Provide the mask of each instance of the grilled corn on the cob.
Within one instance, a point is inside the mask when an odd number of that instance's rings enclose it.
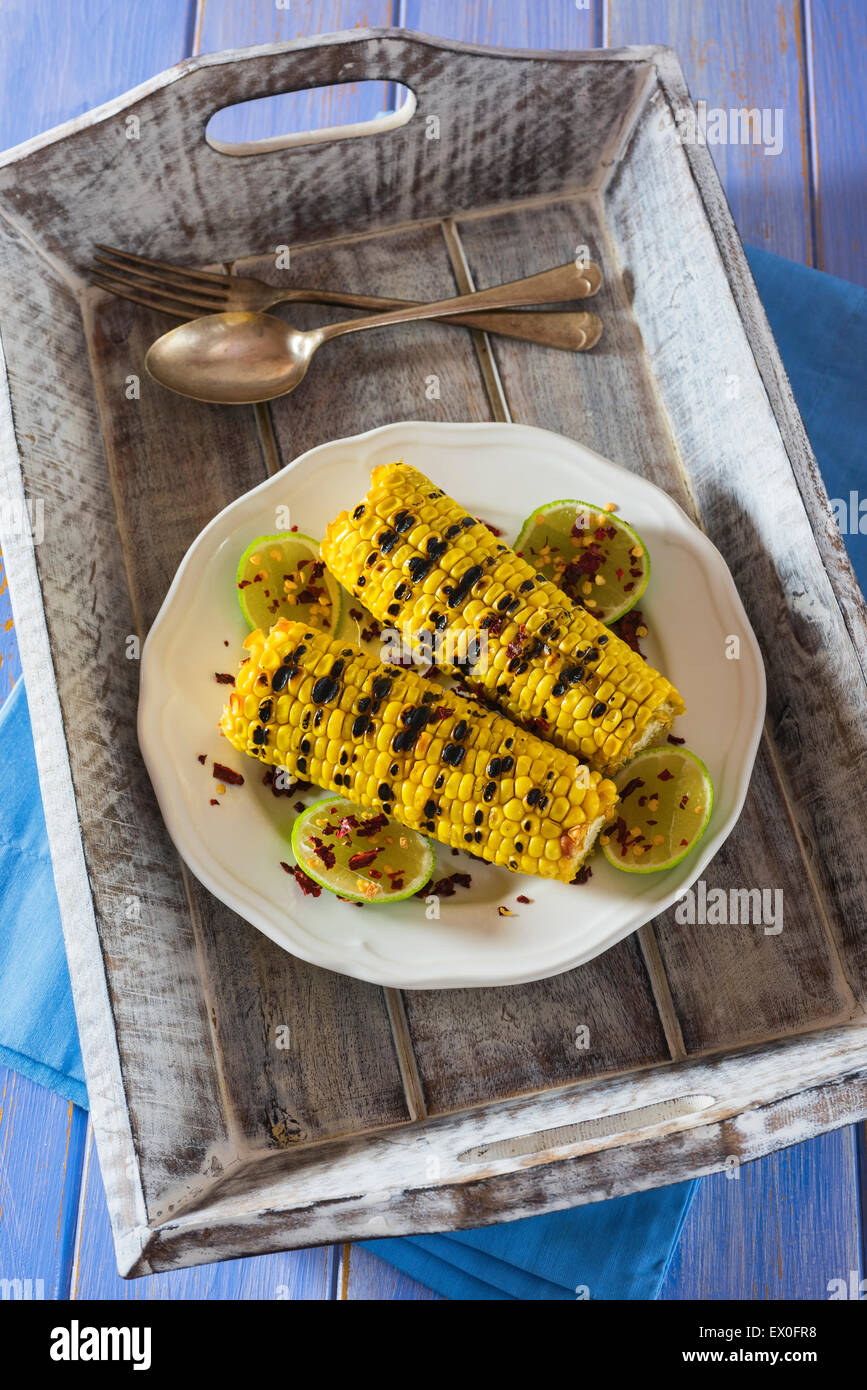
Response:
[[[654,742],[686,708],[676,689],[616,635],[571,600],[420,472],[400,462],[375,468],[369,493],[351,512],[344,511],[329,525],[320,551],[333,575],[364,603],[381,623],[410,627],[413,642],[434,644],[435,660],[448,671],[459,671],[469,686],[497,704],[510,717],[604,771],[614,771],[638,749]],[[440,651],[436,638],[447,629],[452,633],[487,632],[487,649],[452,661]]]
[[[349,798],[361,806],[383,810],[410,827],[515,871],[571,881],[617,801],[615,785],[574,758],[477,703],[446,691],[411,670],[389,666],[310,627],[281,618],[267,637],[257,630],[244,643],[250,655],[242,665],[220,721],[222,732],[237,749]]]

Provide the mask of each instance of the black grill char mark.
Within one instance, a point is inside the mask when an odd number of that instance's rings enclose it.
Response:
[[[468,596],[473,586],[482,575],[482,566],[474,565],[467,570],[455,587],[449,586],[445,587],[444,591],[448,599],[448,606],[454,609],[463,603]]]
[[[408,752],[413,750],[420,734],[431,717],[431,710],[425,705],[407,706],[399,715],[400,723],[405,726],[395,734],[391,745],[394,752]]]
[[[398,534],[403,534],[411,529],[416,522],[416,518],[406,510],[402,510],[397,513],[393,519],[392,525]]]
[[[406,561],[406,567],[414,583],[419,583],[427,577],[434,563],[432,559],[425,558],[424,556],[415,556]]]

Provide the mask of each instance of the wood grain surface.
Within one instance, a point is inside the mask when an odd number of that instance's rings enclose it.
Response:
[[[858,255],[859,245],[863,248],[863,204],[858,203],[859,181],[852,179],[850,171],[856,167],[857,139],[863,139],[863,131],[856,122],[840,120],[835,130],[834,123],[841,112],[833,107],[832,94],[836,85],[847,80],[855,47],[849,40],[860,18],[850,7],[832,3],[819,5],[813,0],[812,11],[812,37],[808,35],[807,42],[815,76],[815,86],[806,81],[808,107],[814,112],[813,130],[817,133],[817,150],[827,150],[824,162],[817,163],[820,170],[831,166],[831,173],[824,181],[821,200],[815,197],[816,206],[833,227],[832,241],[848,238],[834,254],[838,256],[838,265],[828,264],[828,236],[821,240],[821,255],[817,247],[810,247],[809,255],[841,273],[850,273],[854,279],[863,273],[863,256]],[[730,1246],[724,1268],[706,1260],[698,1280],[699,1250],[709,1248],[709,1239],[714,1229],[713,1221],[704,1222],[701,1214],[703,1197],[699,1199],[682,1250],[687,1262],[685,1268],[682,1260],[675,1270],[681,1291],[690,1287],[690,1277],[696,1276],[695,1288],[701,1287],[702,1296],[715,1296],[712,1290],[724,1287],[739,1296],[767,1297],[780,1296],[792,1297],[805,1296],[805,1291],[817,1289],[821,1297],[821,1286],[816,1284],[815,1270],[802,1269],[800,1262],[781,1260],[779,1268],[792,1275],[790,1279],[781,1278],[777,1285],[767,1278],[764,1282],[755,1278],[756,1268],[771,1268],[772,1260],[763,1261],[762,1252],[767,1247],[769,1256],[779,1236],[779,1232],[773,1233],[772,1224],[759,1219],[763,1198],[762,1193],[755,1191],[745,1197],[743,1185],[727,1183],[725,1178],[718,1178],[705,1185],[705,1193],[720,1189],[720,1183],[726,1183],[726,1194],[731,1196],[731,1189],[738,1188],[742,1221],[733,1223],[731,1212],[726,1219],[737,1231]],[[580,12],[576,15],[571,13],[571,6],[553,7],[550,15],[540,16],[538,12],[530,13],[527,6],[517,5],[485,8],[485,14],[465,15],[459,37],[515,44],[531,43],[540,46],[547,44],[575,47],[590,41],[586,36],[576,40],[569,38],[571,23],[585,24],[588,17]],[[785,249],[802,231],[800,226],[799,199],[791,197],[791,187],[799,183],[807,188],[808,199],[819,191],[811,186],[810,179],[797,178],[789,165],[768,164],[762,168],[762,188],[755,202],[768,219],[763,236],[761,224],[752,235],[753,240],[763,239],[777,249]],[[691,67],[694,60],[693,45],[688,52],[680,44],[679,35],[683,33],[681,17],[687,7],[669,6],[665,14],[659,14],[659,8],[640,5],[620,5],[619,0],[615,0],[603,14],[601,5],[592,19],[592,38],[600,42],[616,31],[618,16],[626,24],[624,13],[629,10],[635,20],[635,26],[624,40],[623,33],[616,35],[615,42],[642,41],[649,36],[654,41],[674,42],[679,48],[688,76],[693,82],[694,95],[702,94],[692,77]],[[752,42],[747,19],[738,7],[733,7],[731,15],[725,15],[729,22],[725,30],[715,28],[715,20],[704,6],[703,16],[693,21],[695,25],[706,24],[702,34],[711,36],[708,41],[718,42],[720,49],[733,42],[741,44],[737,50],[742,74],[743,99],[753,104],[758,100],[752,96],[751,77],[753,63],[774,67],[780,61],[780,54],[772,43],[770,48]],[[128,34],[118,37],[109,50],[118,57],[113,65],[103,64],[103,91],[106,96],[122,90],[135,80],[170,63],[178,55],[173,53],[166,57],[147,63],[147,45],[142,43],[142,32],[147,26],[139,24],[137,32],[134,26],[130,29],[137,41],[128,43]],[[197,14],[190,14],[186,6],[166,5],[173,21],[179,20],[178,11],[183,10],[184,34],[197,31],[207,47],[207,33],[228,33],[233,26],[237,31],[240,24],[239,10],[207,0],[205,6],[200,6]],[[821,1140],[794,1152],[820,1152],[822,1165],[827,1177],[826,1191],[830,1194],[842,1193],[851,1177],[851,1169],[844,1160],[847,1137],[843,1132],[825,1136]],[[375,1288],[383,1290],[388,1286],[376,1275],[363,1276],[357,1271],[386,1268],[379,1262],[358,1252],[346,1266],[340,1286],[331,1278],[325,1294],[317,1293],[308,1296],[367,1296],[365,1289],[372,1292]],[[821,1221],[821,1228],[833,1233],[833,1238],[841,1241],[840,1251],[843,1261],[852,1258],[852,1250],[857,1248],[857,1240],[851,1236],[858,1218],[842,1202],[836,1203],[832,1194],[830,1209],[816,1213],[817,1222]],[[451,7],[440,5],[411,4],[391,17],[431,32],[456,33],[453,13],[449,24],[449,17],[443,12]],[[261,24],[267,29],[274,28],[271,6],[246,6],[243,21],[249,25],[245,34],[238,31],[238,38],[251,43],[287,35],[262,31]],[[711,79],[703,89],[710,103],[725,100],[726,74],[721,68],[717,71],[712,62],[705,62],[702,69]],[[175,1287],[187,1291],[174,1296],[202,1296],[192,1291],[195,1284],[195,1275],[217,1278],[217,1266],[206,1270],[185,1272],[158,1278],[175,1281]],[[74,54],[74,42],[84,32],[73,24],[66,29],[61,27],[56,37],[61,56],[60,72],[67,53]],[[735,204],[740,155],[737,150],[727,150],[725,167],[730,198]],[[90,1269],[94,1271],[105,1264],[107,1247],[97,1239],[91,1242],[82,1241],[80,1249],[87,1249]],[[33,118],[25,103],[17,103],[14,114],[19,123],[7,143],[31,133],[36,126],[27,127],[26,121]],[[745,1171],[753,1176],[766,1174],[766,1189],[770,1193],[771,1171],[779,1171],[780,1164],[787,1160],[785,1155],[777,1155],[773,1161],[768,1160]],[[798,19],[797,7],[782,6],[777,20],[782,35],[786,36],[785,49],[789,53],[791,46],[788,25]],[[258,1265],[285,1258],[296,1271],[298,1296],[304,1296],[301,1291],[307,1286],[300,1272],[302,1256],[273,1256],[254,1263]],[[340,22],[356,23],[356,6],[345,5],[340,7],[342,12]],[[70,1139],[70,1150],[80,1161],[83,1155],[81,1136],[74,1133]],[[413,1290],[399,1285],[383,1296],[394,1297],[414,1296]],[[690,1231],[706,1233],[704,1247],[689,1244]],[[163,27],[160,37],[167,44],[179,27],[168,24]],[[93,1228],[92,1214],[94,1203],[85,1208],[87,1216],[82,1225],[82,1233]],[[807,49],[802,45],[797,61],[803,82]],[[836,46],[830,47],[822,41],[829,30],[837,36]],[[256,1287],[255,1283],[244,1283],[245,1277],[237,1267],[240,1273],[235,1288]],[[789,185],[789,189],[782,189],[783,178],[777,178],[778,168],[788,169],[785,180]],[[118,81],[118,72],[122,69],[131,73],[127,81]],[[664,1296],[674,1296],[671,1276]],[[782,81],[787,92],[791,91],[790,78],[775,79]],[[804,1190],[796,1183],[786,1190],[790,1193]],[[75,102],[71,100],[70,109],[59,114],[75,114]],[[308,1287],[323,1289],[317,1277]],[[827,207],[831,202],[834,214],[822,212],[822,206]],[[765,89],[773,105],[773,89],[766,85]],[[90,105],[100,98],[98,93],[83,104]],[[267,1285],[262,1283],[260,1296],[271,1296],[266,1291]],[[756,1246],[745,1253],[751,1236]],[[748,236],[751,228],[741,225],[742,232]],[[59,1118],[49,1126],[49,1131],[61,1123]],[[696,1262],[691,1276],[689,1262],[690,1258]],[[326,20],[320,28],[336,27]],[[859,215],[862,223],[860,244],[858,224]],[[68,1219],[70,1200],[67,1194],[66,1210]],[[711,1212],[710,1195],[704,1203]],[[714,156],[721,162],[721,153],[715,149]],[[387,22],[374,15],[373,22]],[[754,159],[754,151],[746,151],[749,157]],[[285,20],[281,12],[278,22],[282,24]],[[136,61],[140,65],[137,73],[133,65]],[[293,6],[296,13],[305,7]],[[847,255],[852,264],[847,271]],[[216,1284],[208,1283],[208,1289],[216,1288]],[[302,15],[302,23],[307,22],[307,15]],[[752,178],[754,191],[758,180]],[[727,1281],[724,1286],[720,1281],[724,1276]],[[37,1096],[44,1094],[33,1088]],[[748,34],[748,42],[744,41],[743,35]],[[0,1232],[9,1229],[0,1225]],[[817,33],[821,39],[817,48]],[[821,1143],[821,1152],[815,1148]],[[212,1292],[208,1296],[221,1296]],[[471,33],[467,25],[473,25]],[[4,597],[0,593],[0,605]],[[252,1266],[254,1262],[242,1262]],[[245,1296],[237,1292],[233,1296]],[[718,34],[718,40],[712,40]]]

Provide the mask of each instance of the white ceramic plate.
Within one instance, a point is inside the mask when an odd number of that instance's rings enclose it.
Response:
[[[765,677],[758,647],[727,567],[717,549],[672,500],[655,486],[565,437],[521,425],[407,422],[317,447],[226,508],[197,538],[180,567],[145,646],[142,660],[139,739],[169,832],[190,869],[219,899],[290,952],[318,965],[383,985],[407,988],[439,988],[522,983],[569,970],[610,947],[672,904],[697,878],[731,831],[742,809],[765,713]],[[320,537],[332,515],[367,492],[372,467],[404,456],[471,511],[502,528],[511,541],[532,509],[557,497],[617,503],[620,514],[638,529],[652,556],[652,580],[640,604],[651,631],[643,645],[652,664],[668,674],[686,699],[687,711],[676,730],[708,765],[716,790],[712,820],[696,851],[671,871],[643,876],[623,874],[595,854],[590,882],[577,887],[511,874],[439,847],[437,874],[470,871],[473,887],[441,900],[439,920],[428,920],[421,899],[382,907],[346,905],[329,894],[306,898],[279,864],[292,858],[289,843],[294,798],[272,796],[258,764],[234,751],[216,731],[226,689],[214,681],[214,672],[234,671],[247,628],[238,608],[234,581],[238,558],[253,537],[287,528],[286,508],[300,531]],[[243,771],[245,786],[229,788],[214,807],[213,759]],[[733,636],[739,639],[739,659],[727,658]],[[518,915],[500,918],[497,905],[508,905]],[[519,893],[532,899],[530,906],[515,903]]]

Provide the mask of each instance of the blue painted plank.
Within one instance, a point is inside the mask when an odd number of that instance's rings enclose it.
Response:
[[[845,279],[867,286],[867,92],[864,80],[864,58],[867,51],[867,7],[847,0],[811,0],[809,34],[812,40],[811,107],[813,126],[814,171],[816,180],[817,267]]]
[[[125,0],[124,5],[106,5],[105,0],[77,0],[59,5],[48,0],[20,0],[5,6],[0,41],[0,149],[11,146],[118,95],[187,55],[196,0]]]
[[[342,1249],[337,1297],[346,1301],[417,1301],[440,1300],[441,1296],[408,1276],[370,1251],[355,1245],[344,1245]]]
[[[576,50],[592,47],[601,43],[601,23],[604,5],[597,0],[579,6],[574,0],[560,0],[553,4],[539,4],[537,0],[508,0],[504,3],[483,3],[456,5],[453,0],[404,0],[402,7],[403,26],[428,34],[496,47]]]
[[[195,52],[209,52],[288,40],[313,34],[392,24],[397,10],[393,0],[320,0],[289,4],[279,9],[271,0],[260,0],[239,6],[231,0],[205,0],[195,36]],[[209,126],[210,135],[227,142],[249,141],[372,119],[388,108],[392,96],[387,82],[348,83],[328,89],[276,95],[224,110]]]
[[[830,1280],[862,1278],[855,1127],[835,1131],[738,1169],[739,1178],[718,1174],[702,1181],[660,1296],[667,1300],[783,1300],[828,1299]]]
[[[676,49],[694,100],[705,99],[709,111],[724,110],[730,131],[730,113],[737,109],[767,109],[782,134],[782,148],[778,154],[765,154],[763,145],[733,143],[708,145],[725,189],[739,231],[743,239],[809,265],[812,255],[806,100],[806,67],[799,0],[754,4],[741,0],[670,0],[663,6],[652,0],[610,0],[608,38],[610,44],[666,43]]]
[[[134,1280],[122,1280],[117,1273],[109,1220],[96,1149],[91,1130],[88,1135],[87,1152],[80,1204],[80,1234],[74,1262],[71,1296],[76,1299],[175,1300],[326,1300],[333,1297],[336,1279],[333,1254],[328,1247],[236,1260],[174,1271]]]
[[[30,1281],[31,1298],[67,1298],[70,1284],[77,1205],[87,1120],[83,1111],[18,1074],[0,1066],[0,1280]]]

